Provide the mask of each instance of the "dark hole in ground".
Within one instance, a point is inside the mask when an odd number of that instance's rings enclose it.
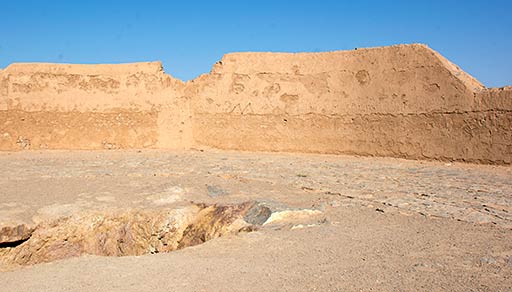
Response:
[[[11,242],[4,242],[0,243],[0,249],[7,248],[13,248],[17,247],[30,239],[30,237],[28,238],[19,240]]]

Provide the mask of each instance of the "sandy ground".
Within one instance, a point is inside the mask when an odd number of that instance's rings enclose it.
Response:
[[[170,151],[61,151],[0,153],[0,223],[7,224],[64,216],[85,210],[107,210],[113,208],[148,208],[188,201],[211,203],[229,203],[253,200],[264,202],[276,210],[316,210],[315,215],[291,217],[277,223],[265,225],[258,231],[218,238],[199,245],[170,253],[140,256],[112,257],[84,256],[0,272],[0,291],[441,291],[512,291],[512,167],[433,162],[421,162],[396,159],[322,155],[308,155],[206,151],[171,152]]]

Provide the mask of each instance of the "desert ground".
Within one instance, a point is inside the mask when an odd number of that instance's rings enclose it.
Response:
[[[512,290],[512,168],[506,166],[337,155],[260,153],[213,150],[207,148],[183,151],[151,150],[77,151],[33,151],[0,153],[0,229],[4,234],[0,234],[0,291],[508,291]],[[130,232],[149,236],[147,240],[130,237]],[[100,224],[112,226],[119,232],[113,235]],[[177,228],[160,229],[162,220]],[[118,239],[113,242],[105,241],[105,234]],[[157,241],[153,233],[157,228],[159,233]]]

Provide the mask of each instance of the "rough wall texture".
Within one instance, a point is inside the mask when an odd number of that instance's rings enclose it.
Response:
[[[164,73],[160,63],[143,63],[120,65],[13,64],[0,73],[0,150],[33,149],[49,148],[54,149],[151,148],[184,148],[200,145],[229,149],[260,151],[286,151],[389,156],[416,159],[441,159],[491,163],[512,163],[512,89],[486,89],[476,80],[424,45],[402,45],[390,47],[323,53],[242,53],[228,54],[214,66],[213,71],[185,84]]]
[[[151,147],[174,148],[188,147],[192,141],[189,106],[189,101],[182,97],[184,83],[165,74],[159,62],[116,65],[69,65],[47,64],[13,64],[0,73],[0,150],[31,149],[83,149],[142,148]]]
[[[402,45],[390,47],[323,53],[280,54],[272,53],[246,53],[228,54],[214,68],[212,72],[193,81],[187,87],[193,103],[193,132],[196,143],[222,148],[246,150],[315,152],[322,153],[342,153],[400,157],[416,159],[443,159],[498,163],[510,163],[512,158],[512,101],[509,90],[487,90],[476,80],[424,45]]]

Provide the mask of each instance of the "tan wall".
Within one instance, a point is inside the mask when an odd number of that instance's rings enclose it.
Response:
[[[322,53],[241,53],[227,54],[210,72],[186,84],[164,73],[159,62],[116,65],[13,64],[0,72],[0,150],[36,149],[187,148],[198,145],[237,150],[336,153],[401,157],[415,159],[440,159],[490,163],[512,163],[512,89],[486,89],[477,81],[434,51],[423,45],[402,45],[389,47]]]
[[[81,149],[144,148],[188,148],[192,140],[189,101],[182,95],[184,83],[165,74],[159,62],[116,65],[71,65],[49,64],[13,64],[0,73],[0,150],[33,149]]]
[[[214,68],[212,72],[193,81],[187,86],[188,94],[193,97],[193,132],[196,143],[226,149],[331,153],[341,153],[400,157],[416,159],[441,159],[491,163],[510,163],[512,158],[511,119],[510,97],[494,97],[491,101],[482,84],[424,45],[403,45],[390,47],[326,53],[281,54],[271,53],[246,53],[228,54]]]

